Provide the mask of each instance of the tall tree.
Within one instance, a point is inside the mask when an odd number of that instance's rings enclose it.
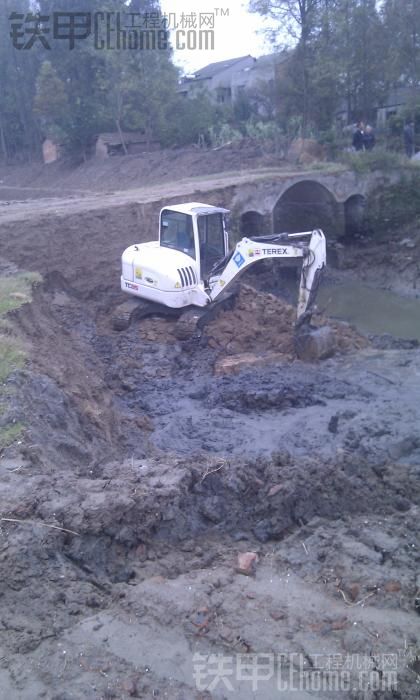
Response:
[[[292,69],[295,75],[295,89],[301,100],[302,126],[303,134],[306,134],[309,122],[310,102],[309,90],[310,70],[310,46],[311,40],[317,28],[319,19],[319,8],[324,0],[250,0],[249,6],[250,10],[275,20],[278,26],[278,32],[273,34],[274,42],[278,45],[285,41],[295,47]]]
[[[383,99],[386,92],[386,77],[384,69],[387,48],[384,38],[383,26],[377,8],[376,0],[337,0],[334,9],[335,39],[338,49],[336,53],[336,62],[339,75],[340,91],[346,101],[347,111],[351,118],[369,118]]]
[[[389,81],[394,85],[404,85],[410,87],[414,90],[420,86],[420,0],[407,0],[400,2],[393,0],[385,0],[382,9],[382,13],[388,49],[385,66]]]
[[[36,152],[39,145],[39,136],[32,112],[32,102],[35,90],[35,80],[39,64],[38,52],[19,50],[14,47],[10,35],[12,28],[12,23],[9,18],[14,13],[25,16],[30,9],[30,0],[3,0],[0,11],[0,152],[5,159],[16,156],[16,154],[25,152],[26,157],[32,157]]]

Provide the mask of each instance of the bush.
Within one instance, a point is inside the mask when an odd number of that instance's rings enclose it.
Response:
[[[400,183],[387,187],[382,187],[369,195],[365,210],[367,226],[373,233],[397,231],[409,224],[418,225],[420,221],[420,198],[418,194],[420,190],[420,173],[413,171],[411,177],[407,175]]]
[[[371,151],[363,151],[359,152],[351,151],[347,151],[340,154],[340,161],[351,168],[356,172],[361,174],[378,170],[390,170],[402,167],[408,165],[405,157],[397,153],[379,147]]]
[[[227,123],[224,123],[217,127],[213,126],[209,129],[210,135],[210,139],[212,147],[219,147],[227,144],[233,142],[240,142],[244,137],[243,133],[240,130],[233,127]]]

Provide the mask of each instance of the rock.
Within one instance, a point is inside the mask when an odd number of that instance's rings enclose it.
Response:
[[[254,552],[246,552],[244,553],[239,553],[237,559],[237,569],[238,573],[249,576],[254,575],[257,562],[258,562],[258,555]]]
[[[223,502],[218,496],[212,496],[205,499],[201,506],[199,510],[202,515],[209,520],[214,523],[218,523],[222,521],[224,514]]]
[[[299,359],[309,361],[325,359],[333,355],[336,348],[335,336],[331,327],[327,326],[319,328],[305,328],[298,332],[295,338],[295,347],[296,353]]]
[[[131,697],[137,697],[138,695],[138,680],[134,678],[126,678],[122,683],[122,689],[125,693]]]
[[[135,554],[139,561],[143,562],[147,560],[147,549],[146,544],[142,543],[137,546],[137,547],[135,551]]]
[[[132,381],[124,378],[121,382],[121,387],[124,391],[131,392],[136,390],[137,388],[136,384]]]
[[[408,456],[417,448],[418,440],[417,436],[411,435],[391,445],[388,450],[389,455],[393,460],[397,461],[402,458]]]
[[[414,248],[416,247],[416,243],[411,239],[409,238],[405,238],[399,242],[399,245],[408,248]]]
[[[349,627],[350,623],[347,617],[342,617],[344,618],[339,618],[332,621],[331,624],[331,629],[334,631],[339,631],[345,629]]]
[[[243,353],[222,358],[216,361],[214,370],[214,374],[217,376],[232,374],[247,368],[256,366],[261,367],[272,364],[284,362],[285,358],[284,353],[277,353],[273,352],[262,355],[256,355],[252,353]]]
[[[282,484],[278,484],[271,487],[268,493],[268,497],[273,497],[282,490],[283,486]]]
[[[270,520],[265,519],[258,522],[253,529],[253,533],[257,539],[261,542],[265,543],[271,538],[273,533],[273,529]]]
[[[401,591],[401,584],[400,582],[395,580],[391,580],[386,583],[384,587],[385,592],[390,593],[395,593]]]
[[[282,620],[286,618],[286,614],[284,610],[275,608],[274,608],[269,611],[270,616],[273,620],[278,621]]]
[[[152,421],[150,417],[145,414],[137,416],[136,415],[135,422],[136,424],[139,429],[146,431],[150,431],[150,432],[154,431],[154,426]]]
[[[360,590],[360,586],[356,583],[352,583],[346,587],[346,591],[349,597],[352,601],[356,601],[359,596]]]

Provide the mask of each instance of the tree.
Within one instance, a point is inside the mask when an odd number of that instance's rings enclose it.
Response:
[[[332,125],[334,114],[341,102],[345,102],[351,118],[371,117],[386,93],[387,84],[384,67],[387,48],[382,21],[374,0],[251,0],[251,9],[277,19],[279,32],[282,26],[286,26],[289,40],[295,42],[287,68],[287,74],[281,78],[280,87],[283,95],[282,110],[287,118],[293,115],[301,115],[302,130],[305,135],[312,127],[316,130],[326,130]],[[408,0],[419,4],[420,0]]]
[[[30,5],[29,0],[3,0],[0,10],[0,126],[0,152],[6,160],[23,152],[30,158],[36,153],[39,147],[39,135],[36,123],[32,111],[32,106],[35,87],[35,80],[39,64],[39,57],[37,51],[20,51],[15,48],[9,36],[11,25],[9,18],[12,12],[25,15],[29,11]]]
[[[336,62],[339,72],[340,92],[346,101],[348,114],[353,118],[358,119],[364,117],[368,119],[383,99],[386,92],[386,82],[384,67],[388,47],[385,42],[382,22],[378,13],[375,0],[337,0],[334,12],[334,19],[337,45],[339,49],[336,53]]]
[[[56,134],[65,131],[66,123],[68,118],[69,104],[65,84],[59,77],[56,70],[52,65],[50,61],[45,61],[41,66],[36,82],[36,92],[34,102],[34,112],[40,116],[42,124],[47,135],[56,136]]]
[[[385,0],[382,9],[382,15],[385,32],[385,38],[388,48],[385,65],[386,71],[391,86],[402,85],[413,88],[413,95],[420,84],[420,0],[406,0],[402,3],[394,0]]]
[[[275,20],[279,27],[279,32],[273,36],[275,44],[279,45],[280,30],[285,30],[289,40],[295,47],[293,59],[293,69],[296,79],[296,96],[300,103],[300,109],[302,116],[302,131],[305,136],[308,127],[309,119],[310,43],[317,28],[319,19],[319,8],[324,0],[250,0],[249,10],[271,18]]]

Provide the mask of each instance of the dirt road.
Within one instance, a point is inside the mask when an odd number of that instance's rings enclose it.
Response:
[[[138,208],[126,203],[161,197],[160,186],[141,194],[131,192],[55,202],[38,200],[35,227],[28,203],[0,207],[2,255],[20,268],[40,271],[45,281],[34,291],[34,301],[13,314],[11,332],[23,340],[30,361],[9,377],[1,415],[2,424],[22,422],[26,431],[0,458],[1,567],[0,698],[6,700],[162,697],[176,700],[238,698],[348,698],[356,700],[417,698],[419,685],[419,436],[420,351],[414,347],[390,349],[336,324],[338,352],[334,357],[313,365],[296,360],[287,305],[262,293],[241,299],[207,328],[197,345],[176,341],[173,320],[149,319],[121,334],[111,330],[110,315],[120,293],[109,281],[117,278],[120,251],[140,229],[145,238],[154,230],[157,203]],[[276,358],[228,375],[216,371],[225,357],[276,351]]]

